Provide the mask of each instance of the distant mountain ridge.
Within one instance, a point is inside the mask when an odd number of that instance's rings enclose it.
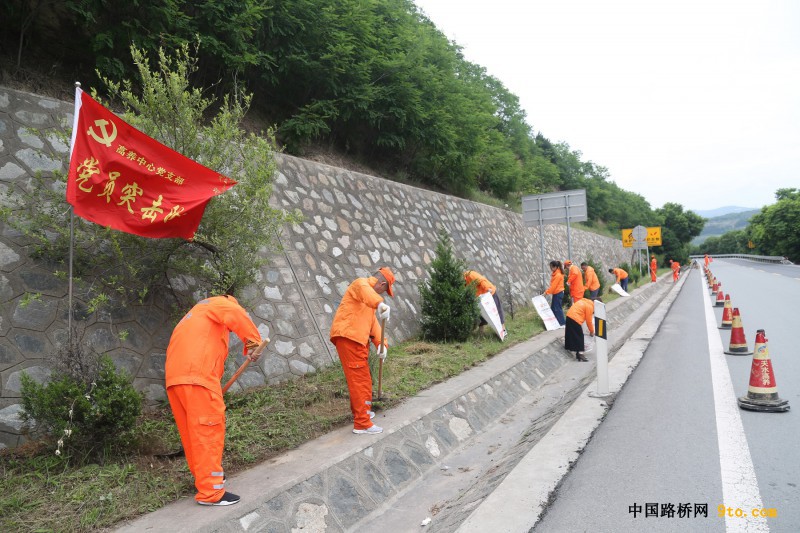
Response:
[[[759,208],[735,206],[726,206],[708,210],[693,210],[696,214],[709,219],[733,213],[739,213],[748,211],[759,210]]]
[[[730,231],[739,230],[746,228],[751,217],[760,212],[760,209],[750,209],[745,211],[731,212],[725,215],[708,218],[701,234],[690,242],[694,245],[702,244],[706,238],[719,236]],[[722,210],[727,208],[718,208]],[[707,213],[712,211],[705,211]]]

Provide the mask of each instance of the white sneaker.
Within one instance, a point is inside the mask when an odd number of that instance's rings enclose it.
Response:
[[[370,419],[373,419],[375,416],[375,412],[370,410],[368,410],[367,413],[368,414]]]
[[[558,329],[565,329],[565,325],[560,325]]]
[[[353,429],[353,433],[356,434],[378,434],[383,432],[383,428],[380,427],[376,425],[374,425],[366,429]]]

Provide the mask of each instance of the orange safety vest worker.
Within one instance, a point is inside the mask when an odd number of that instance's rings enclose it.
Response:
[[[473,270],[464,272],[464,276],[467,286],[474,281],[477,281],[476,288],[476,294],[479,296],[487,292],[491,293],[493,296],[496,292],[496,287],[490,282],[484,276]]]
[[[168,398],[178,428],[189,469],[195,479],[196,501],[204,505],[228,505],[240,499],[224,490],[224,472],[221,465],[225,435],[225,406],[220,382],[229,350],[229,333],[234,332],[245,345],[244,352],[260,343],[262,337],[247,313],[232,296],[216,296],[199,301],[181,320],[174,329],[166,351],[165,378]]]
[[[620,268],[613,268],[612,271],[613,275],[615,275],[616,279],[616,283],[620,283],[621,281],[622,280],[628,278],[628,273],[622,269]]]
[[[544,294],[556,294],[564,292],[564,276],[562,272],[557,268],[552,270],[551,278],[551,282],[549,287]]]
[[[373,427],[371,420],[372,380],[368,363],[369,351],[368,343],[370,339],[377,348],[380,343],[381,329],[375,311],[385,300],[379,295],[385,291],[390,297],[394,295],[392,286],[396,278],[388,267],[379,268],[380,277],[358,278],[349,285],[340,303],[331,325],[330,340],[335,346],[341,362],[350,394],[350,405],[354,420],[354,433],[380,433],[382,429],[369,430]],[[384,342],[384,350],[389,345]]]
[[[571,297],[574,302],[582,298],[583,298],[585,290],[583,283],[582,275],[580,269],[569,260],[564,261],[565,268],[568,268],[568,273],[567,284],[569,287]]]
[[[587,299],[582,299],[571,306],[566,315],[578,324],[581,325],[585,322],[589,330],[590,334],[594,335],[594,322],[593,317],[594,301]]]
[[[705,268],[706,267],[708,267],[709,263],[713,261],[712,260],[708,255],[709,254],[705,254],[704,259]]]
[[[679,275],[680,271],[680,264],[676,261],[671,261],[671,266],[673,273],[673,280],[674,282],[678,280]]]
[[[650,267],[651,279],[652,283],[657,281],[657,261],[655,256],[653,255],[651,258]]]
[[[485,277],[479,273],[473,270],[464,272],[464,278],[467,286],[468,285],[476,281],[476,295],[479,296],[488,292],[492,295],[503,329],[505,329],[504,313],[499,296],[496,292],[496,287]],[[486,320],[481,316],[479,324],[482,328],[486,323]]]
[[[587,360],[581,353],[585,348],[584,338],[582,325],[585,321],[591,334],[594,335],[594,321],[593,317],[594,301],[590,299],[580,299],[571,306],[567,313],[565,333],[565,349],[569,351],[576,351],[576,360],[586,362]]]
[[[592,267],[588,265],[584,267],[584,276],[585,274],[584,283],[588,290],[593,291],[600,289],[600,283],[595,271]]]

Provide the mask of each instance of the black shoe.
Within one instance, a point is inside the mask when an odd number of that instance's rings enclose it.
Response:
[[[210,506],[224,506],[236,504],[240,501],[240,497],[232,493],[226,491],[221,498],[221,499],[216,502],[206,502],[198,501],[197,503],[201,505]]]
[[[581,362],[588,362],[588,359],[584,357],[581,353],[577,353],[576,356],[577,360]]]

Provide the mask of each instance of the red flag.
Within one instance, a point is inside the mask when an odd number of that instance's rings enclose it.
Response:
[[[95,223],[122,231],[152,238],[181,237],[189,240],[194,236],[209,200],[236,185],[235,181],[197,163],[135,129],[77,88],[66,198],[78,215]]]

